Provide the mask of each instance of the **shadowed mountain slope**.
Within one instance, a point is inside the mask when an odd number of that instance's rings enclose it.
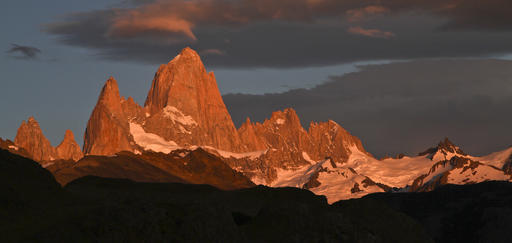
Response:
[[[77,162],[65,161],[59,161],[47,167],[55,176],[58,182],[64,185],[75,179],[89,175],[103,177],[127,179],[142,182],[166,182],[200,184],[208,184],[223,189],[232,189],[245,188],[255,186],[251,181],[240,173],[233,170],[219,158],[201,149],[197,149],[193,151],[185,150],[176,150],[169,154],[150,152],[145,152],[141,154],[135,154],[128,152],[120,152],[113,156],[87,156]]]
[[[125,179],[111,179],[89,176],[78,179],[61,188],[48,172],[35,162],[0,150],[0,165],[2,169],[2,186],[14,185],[17,192],[26,196],[17,198],[9,197],[2,198],[0,209],[1,218],[0,237],[1,242],[74,242],[78,241],[89,242],[206,242],[294,242],[298,241],[315,242],[431,242],[418,223],[404,214],[396,212],[383,204],[364,204],[361,211],[377,210],[386,212],[368,217],[361,217],[355,212],[350,213],[340,207],[333,207],[327,204],[325,197],[315,195],[309,191],[295,188],[270,188],[262,186],[232,191],[223,191],[207,185],[199,185],[168,183],[145,183],[135,182]],[[377,227],[374,222],[389,222]],[[37,195],[45,195],[43,199]]]

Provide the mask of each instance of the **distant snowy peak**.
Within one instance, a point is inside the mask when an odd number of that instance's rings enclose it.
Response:
[[[512,146],[504,150],[492,153],[488,155],[480,157],[470,157],[474,160],[481,162],[485,164],[491,165],[495,167],[504,169],[512,163]]]
[[[454,144],[447,138],[446,138],[438,144],[437,147],[433,147],[419,154],[419,156],[426,156],[433,161],[437,161],[448,160],[455,156],[464,157],[468,156],[467,155],[467,154],[463,152],[460,148]]]
[[[500,168],[495,167],[491,165],[485,164],[468,158],[453,156],[451,159],[437,162],[431,168],[428,173],[427,173],[415,179],[408,191],[429,191],[434,189],[438,186],[446,184],[472,184],[481,182],[494,180],[499,181],[511,181],[512,176]]]
[[[330,203],[340,200],[352,198],[358,198],[371,193],[388,191],[390,188],[382,184],[375,182],[368,177],[359,174],[353,169],[349,167],[337,165],[330,157],[314,164],[300,168],[296,170],[288,170],[278,169],[277,179],[270,185],[274,187],[297,187],[307,189],[319,195],[325,195]]]

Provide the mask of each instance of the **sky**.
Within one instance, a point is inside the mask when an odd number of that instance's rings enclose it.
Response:
[[[215,72],[222,94],[241,93],[240,99],[279,93],[287,99],[286,105],[301,107],[289,95],[300,89],[336,99],[323,114],[306,109],[300,110],[305,122],[318,116],[318,120],[333,119],[360,138],[376,154],[403,152],[412,154],[422,146],[435,143],[432,131],[439,131],[436,136],[469,120],[468,114],[488,114],[477,119],[497,119],[499,106],[506,108],[512,74],[506,72],[508,65],[485,60],[490,59],[510,59],[512,50],[512,2],[504,0],[282,0],[47,0],[4,0],[0,9],[0,26],[4,33],[0,37],[0,102],[0,108],[5,112],[0,124],[0,137],[13,139],[20,122],[34,115],[53,145],[58,145],[66,129],[71,129],[81,145],[84,130],[102,85],[110,75],[119,81],[121,95],[134,97],[139,104],[143,103],[158,64],[169,62],[184,46],[190,46],[202,56],[208,70]],[[500,93],[499,101],[491,100],[496,106],[454,106],[457,117],[446,118],[445,112],[431,114],[433,120],[423,119],[424,126],[405,126],[422,120],[416,115],[394,121],[390,119],[380,122],[383,110],[396,104],[406,91],[399,91],[405,84],[411,84],[408,90],[415,94],[411,99],[429,109],[438,107],[439,98],[458,103],[467,103],[461,89],[454,88],[451,94],[429,101],[418,89],[433,84],[439,87],[448,82],[451,87],[462,87],[475,97],[492,97],[495,92]],[[451,134],[458,143],[476,153],[484,153],[511,145],[507,140],[512,129],[504,127],[501,135],[487,122],[473,122],[470,129]],[[472,77],[437,71],[443,67],[464,72],[469,69],[491,74],[498,72],[497,81],[490,81],[483,77],[478,82],[466,83]],[[235,122],[246,114],[260,120],[275,105],[256,106],[253,113],[239,113],[238,107],[227,101]],[[413,62],[408,68],[417,68],[418,73],[433,74],[409,83],[414,74],[396,67],[394,63]],[[462,135],[476,129],[488,134],[493,141],[480,146],[474,137]],[[382,135],[398,131],[407,134],[418,134],[414,137],[397,137],[393,143],[382,143]],[[322,85],[343,82],[344,89],[353,92],[320,92]],[[419,60],[458,59],[458,61],[425,66]],[[365,116],[347,108],[342,101],[348,98],[352,106],[371,111]],[[353,76],[357,70],[363,73],[374,72],[376,66],[382,76]],[[364,97],[369,95],[387,98],[371,104]],[[313,104],[322,104],[322,99],[310,99]],[[494,88],[482,91],[482,83]],[[386,87],[395,87],[395,91],[386,93]],[[461,61],[475,58],[479,63]],[[442,117],[449,120],[448,124],[439,122]],[[399,123],[393,128],[382,124]],[[412,108],[401,106],[394,111]],[[509,121],[507,117],[500,116],[501,121]]]

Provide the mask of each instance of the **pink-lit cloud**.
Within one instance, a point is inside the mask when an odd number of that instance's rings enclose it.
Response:
[[[370,5],[362,8],[348,10],[346,11],[347,19],[347,20],[351,22],[355,22],[360,21],[372,16],[383,14],[389,12],[389,9],[381,6],[374,5]]]
[[[197,40],[197,38],[192,31],[193,24],[185,19],[181,19],[176,16],[153,16],[149,13],[133,11],[130,11],[114,18],[107,34],[109,37],[116,38],[134,38],[146,34],[173,34],[178,36],[182,35],[193,41]]]
[[[375,38],[381,38],[388,39],[393,37],[396,35],[392,32],[379,30],[380,29],[366,29],[359,26],[355,26],[357,27],[350,27],[347,31],[352,34],[365,36]]]
[[[225,55],[225,52],[219,49],[208,49],[200,51],[200,55]]]
[[[155,0],[153,1],[144,1],[137,5],[130,8],[116,9],[114,16],[110,21],[107,36],[114,38],[133,38],[140,37],[152,39],[159,38],[169,39],[177,41],[197,41],[197,35],[194,30],[199,27],[220,26],[231,28],[235,28],[258,22],[273,21],[282,21],[300,23],[314,23],[319,19],[344,17],[345,21],[352,22],[364,21],[383,14],[398,14],[411,11],[450,16],[452,20],[447,22],[452,26],[479,25],[493,25],[484,18],[476,23],[471,16],[483,16],[478,10],[482,9],[488,12],[495,12],[500,16],[506,16],[507,11],[497,5],[504,0],[491,0],[482,6],[478,5],[476,0],[465,1],[457,0],[415,0],[409,1],[399,0],[381,1],[361,0],[253,0]],[[360,28],[353,28],[351,32],[376,37],[391,37],[390,32],[380,32],[376,30],[367,30]],[[502,23],[510,17],[504,17],[503,21],[495,23]]]
[[[512,33],[512,1],[507,0],[311,0],[129,0],[121,7],[70,14],[58,21],[45,25],[44,31],[57,37],[59,42],[69,45],[83,47],[97,51],[101,58],[116,60],[134,60],[152,63],[164,62],[177,51],[188,45],[197,50],[217,49],[229,55],[209,51],[209,64],[221,66],[251,67],[258,66],[270,67],[281,66],[285,67],[315,65],[328,65],[357,60],[363,60],[426,57],[447,57],[493,55],[510,52]],[[408,50],[396,51],[397,46]],[[434,41],[437,45],[429,45]],[[367,38],[352,38],[358,36]]]

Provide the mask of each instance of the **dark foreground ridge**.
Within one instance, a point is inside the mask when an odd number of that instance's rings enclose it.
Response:
[[[482,183],[469,185],[444,185],[430,192],[410,193],[385,193],[371,194],[361,199],[337,202],[334,206],[339,206],[372,202],[384,203],[395,210],[402,212],[420,222],[431,237],[437,242],[509,242],[512,237],[512,183],[501,181],[490,181]]]
[[[316,196],[311,191],[294,188],[270,188],[261,186],[228,191],[211,186],[173,183],[152,183],[136,182],[125,179],[112,179],[90,176],[79,178],[61,187],[50,173],[36,162],[0,149],[0,242],[7,242],[219,242],[432,242],[432,238],[441,242],[459,242],[472,237],[469,241],[498,241],[511,235],[506,228],[511,226],[512,184],[491,182],[460,187],[446,186],[429,193],[374,194],[361,199],[338,202],[329,206],[324,196]],[[468,235],[460,234],[465,227]]]

